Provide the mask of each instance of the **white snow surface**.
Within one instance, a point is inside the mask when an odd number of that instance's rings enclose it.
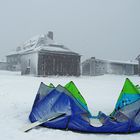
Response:
[[[30,123],[28,119],[29,114],[31,110],[33,102],[40,84],[40,82],[44,82],[46,84],[52,82],[55,86],[60,83],[60,84],[64,85],[70,81],[73,80],[81,92],[83,96],[86,100],[88,104],[89,108],[94,115],[97,115],[98,111],[102,111],[107,114],[110,114],[114,108],[117,99],[119,95],[126,77],[126,76],[105,75],[101,76],[93,77],[78,77],[80,78],[74,77],[39,77],[25,76],[21,76],[19,72],[0,71],[0,139],[3,140],[64,140],[87,140],[85,139],[92,140],[139,140],[140,136],[140,133],[119,135],[120,134],[90,134],[80,133],[69,131],[58,130],[41,127],[32,130],[27,133],[22,132],[20,129],[22,127],[26,124]],[[131,76],[127,78],[129,78],[136,84],[140,83],[140,77],[136,76]]]

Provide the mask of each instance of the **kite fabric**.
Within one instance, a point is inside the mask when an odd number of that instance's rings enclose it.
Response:
[[[116,104],[114,111],[109,115],[107,115],[100,111],[99,112],[98,116],[94,118],[94,115],[91,114],[88,108],[87,103],[77,87],[76,86],[72,81],[67,84],[63,87],[64,86],[58,85],[56,88],[52,83],[48,86],[43,83],[41,83],[34,102],[29,118],[32,123],[46,118],[49,116],[51,116],[62,113],[62,114],[66,114],[64,115],[55,119],[46,122],[41,125],[42,126],[50,128],[68,130],[90,133],[128,133],[140,131],[140,89],[138,85],[135,86],[127,77],[122,90]],[[91,125],[91,119],[95,119],[95,118],[99,120],[100,121],[102,125],[98,127],[96,126]]]

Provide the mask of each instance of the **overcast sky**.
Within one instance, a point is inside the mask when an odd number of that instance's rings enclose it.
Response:
[[[54,32],[54,37],[56,42],[61,43],[65,45],[72,50],[77,52],[84,56],[84,58],[88,58],[94,56],[98,58],[120,60],[127,60],[134,59],[140,52],[140,0],[0,0],[0,56],[2,56],[16,48],[20,44],[34,36],[39,34],[46,33],[50,30]]]

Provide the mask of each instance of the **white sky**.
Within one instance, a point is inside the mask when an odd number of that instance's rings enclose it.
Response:
[[[0,57],[4,55],[8,52],[14,49],[23,42],[34,36],[39,34],[46,33],[50,30],[54,32],[54,35],[56,42],[61,43],[65,45],[69,48],[79,53],[85,57],[83,58],[88,58],[92,56],[105,59],[126,60],[134,59],[140,52],[140,0],[0,0]]]

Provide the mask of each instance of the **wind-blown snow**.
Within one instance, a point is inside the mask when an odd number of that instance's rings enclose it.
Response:
[[[60,83],[60,84],[64,85],[71,80],[73,80],[80,90],[82,94],[86,100],[91,111],[95,115],[101,110],[107,114],[111,113],[115,105],[117,99],[122,88],[126,76],[121,76],[107,75],[95,77],[82,77],[78,78],[74,77],[48,77],[44,78],[40,77],[22,76],[16,72],[0,71],[0,139],[3,140],[47,140],[75,140],[79,140],[77,139],[84,140],[102,140],[100,139],[107,140],[138,140],[140,137],[140,133],[120,135],[116,134],[85,134],[68,131],[57,130],[40,127],[32,130],[27,133],[20,131],[20,128],[26,124],[30,123],[28,119],[28,116],[31,110],[32,105],[38,89],[40,82],[45,82],[43,83],[49,84],[51,81],[55,86]],[[140,83],[140,78],[136,76],[131,76],[133,77],[128,77],[136,84]]]

